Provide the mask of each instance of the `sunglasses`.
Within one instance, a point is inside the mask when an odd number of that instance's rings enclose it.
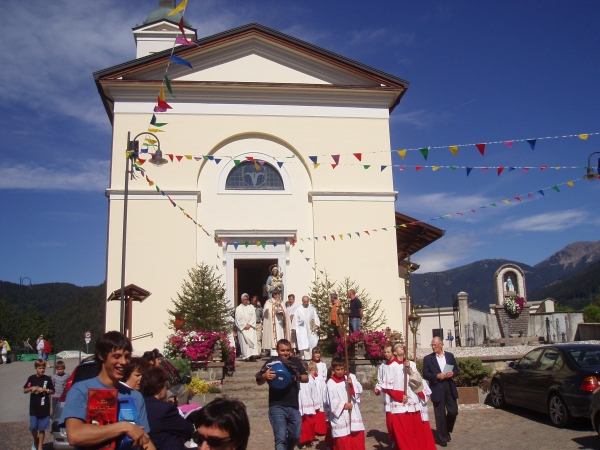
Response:
[[[223,447],[227,443],[232,441],[231,437],[225,438],[221,438],[209,436],[205,436],[195,431],[192,436],[193,441],[200,447],[205,441],[211,449],[219,449]]]

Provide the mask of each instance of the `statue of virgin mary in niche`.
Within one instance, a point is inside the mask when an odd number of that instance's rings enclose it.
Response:
[[[505,284],[505,291],[508,292],[516,292],[516,290],[512,280],[510,276],[508,276],[506,281]]]

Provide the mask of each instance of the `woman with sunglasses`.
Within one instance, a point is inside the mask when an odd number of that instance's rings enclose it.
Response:
[[[191,438],[194,431],[193,425],[182,417],[174,404],[167,402],[167,393],[169,386],[167,373],[159,367],[151,367],[143,373],[140,385],[140,391],[144,397],[150,429],[149,435],[157,450],[187,450],[183,443]]]
[[[198,446],[198,450],[246,450],[250,433],[250,426],[245,406],[242,402],[224,397],[219,397],[214,400],[203,407],[195,414],[194,423],[196,430],[193,435],[193,440]]]

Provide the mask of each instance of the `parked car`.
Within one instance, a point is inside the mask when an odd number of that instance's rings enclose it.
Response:
[[[82,381],[96,377],[100,371],[100,367],[96,362],[93,355],[83,360],[73,371],[66,384],[55,410],[52,415],[53,421],[51,426],[51,430],[54,440],[53,446],[55,450],[72,450],[73,448],[69,443],[67,437],[66,429],[59,427],[59,421],[68,392],[73,384]],[[170,378],[176,381],[169,387],[169,394],[177,398],[177,403],[183,404],[187,403],[187,390],[184,386],[190,383],[191,379],[190,376],[180,377],[177,371],[168,360],[160,364],[167,372]]]
[[[491,400],[494,407],[501,408],[508,404],[520,406],[540,412],[548,413],[551,421],[557,427],[566,427],[574,417],[589,417],[593,391],[599,387],[600,367],[600,345],[578,344],[562,344],[536,348],[528,353],[516,363],[511,363],[508,369],[498,371],[493,377],[491,385]]]
[[[597,432],[600,438],[600,388],[598,388],[592,393],[591,408],[591,414],[590,418],[595,431]]]

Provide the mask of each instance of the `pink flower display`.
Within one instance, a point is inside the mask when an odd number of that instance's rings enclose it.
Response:
[[[393,344],[402,340],[402,334],[387,327],[384,331],[357,331],[347,335],[347,344],[350,345],[359,342],[364,342],[366,352],[368,357],[375,359],[384,359],[384,349],[386,345]],[[344,354],[344,337],[336,339],[338,354]]]
[[[207,363],[213,359],[215,344],[220,341],[223,361],[226,362],[228,371],[233,371],[235,368],[235,349],[230,342],[227,333],[221,332],[187,331],[179,328],[174,334],[169,337],[165,347],[167,354],[174,356],[179,354],[193,362]]]

